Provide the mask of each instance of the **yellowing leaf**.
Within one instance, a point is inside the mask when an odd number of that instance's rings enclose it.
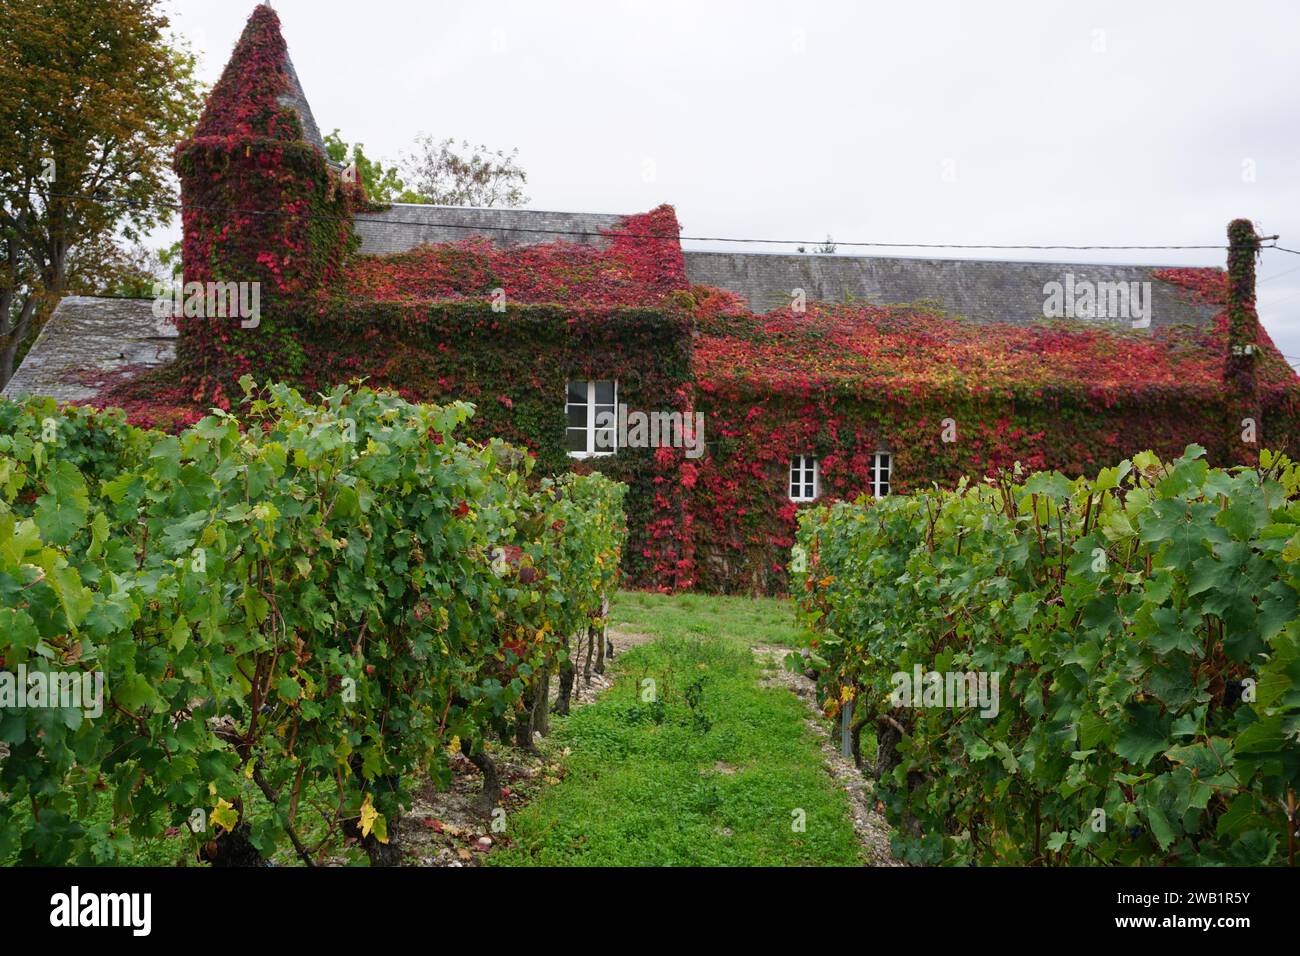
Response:
[[[238,814],[233,805],[223,798],[219,798],[209,818],[213,825],[231,832],[238,823]]]
[[[373,806],[371,794],[367,794],[361,808],[359,826],[363,837],[369,836],[373,831],[376,838],[382,843],[387,843],[388,839],[386,827],[386,820],[383,815],[378,813]]]

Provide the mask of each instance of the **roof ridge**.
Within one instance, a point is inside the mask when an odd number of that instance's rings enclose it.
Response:
[[[830,253],[804,253],[780,251],[750,250],[690,249],[683,248],[683,255],[751,256],[758,257],[852,261],[867,261],[880,260],[916,262],[985,263],[997,265],[1018,265],[1164,269],[1210,269],[1222,272],[1226,271],[1223,266],[1190,266],[1185,264],[1138,262],[1076,262],[1053,260],[916,256],[881,254],[877,255],[865,255]],[[682,242],[690,242],[687,237]]]

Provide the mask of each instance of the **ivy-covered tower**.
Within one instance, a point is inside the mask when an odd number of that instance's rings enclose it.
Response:
[[[290,329],[277,322],[277,303],[311,294],[333,277],[354,240],[351,216],[354,187],[346,186],[327,159],[320,134],[291,61],[276,12],[264,3],[255,8],[220,78],[211,93],[193,137],[179,145],[175,158],[183,205],[183,265],[185,282],[257,282],[261,311],[256,323],[228,318],[189,316],[180,318],[180,363],[203,399],[222,402],[221,388],[240,374],[274,368],[278,377],[288,377],[302,360]]]

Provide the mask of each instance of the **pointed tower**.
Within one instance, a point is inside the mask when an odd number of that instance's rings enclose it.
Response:
[[[264,3],[254,9],[229,61],[209,97],[193,137],[178,147],[174,164],[181,183],[183,214],[183,272],[185,282],[258,282],[262,314],[257,324],[212,317],[180,317],[179,357],[189,377],[208,383],[223,382],[227,391],[241,373],[278,377],[294,374],[302,360],[294,338],[294,314],[301,315],[305,299],[330,281],[355,240],[351,224],[353,189],[345,185],[325,156],[323,140],[289,56],[276,12]]]

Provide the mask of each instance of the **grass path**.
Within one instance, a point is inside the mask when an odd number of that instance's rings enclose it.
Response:
[[[806,726],[806,704],[781,687],[764,686],[763,671],[750,648],[756,644],[790,646],[795,636],[789,605],[779,601],[692,595],[664,596],[622,592],[613,608],[613,626],[621,630],[655,637],[617,657],[618,680],[605,696],[557,724],[546,747],[569,751],[566,777],[509,820],[510,845],[489,855],[491,865],[857,865],[864,861],[849,814],[849,797],[827,774],[818,741]]]

